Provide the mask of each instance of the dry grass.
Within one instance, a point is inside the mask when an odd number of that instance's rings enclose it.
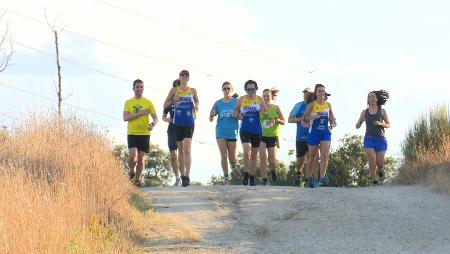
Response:
[[[405,160],[399,171],[399,173],[394,182],[405,184],[425,183],[431,186],[435,191],[450,194],[450,118],[448,108],[443,106],[439,106],[435,109],[430,111],[429,115],[423,116],[417,120],[415,124],[408,132],[402,148]]]
[[[8,132],[0,131],[0,226],[0,253],[135,253],[133,238],[143,231],[144,220],[141,213],[130,205],[129,198],[132,192],[132,188],[111,151],[111,146],[105,135],[89,124],[73,118],[62,120],[52,116],[35,115],[23,120],[23,124]]]

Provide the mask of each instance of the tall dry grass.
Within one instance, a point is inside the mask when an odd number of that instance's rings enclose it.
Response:
[[[111,146],[105,135],[89,123],[73,118],[61,120],[56,116],[32,115],[23,120],[22,124],[7,132],[1,131],[0,137],[0,253],[128,253],[135,252],[132,239],[141,229],[142,218],[137,210],[130,205],[128,200],[133,190],[111,151]]]
[[[396,181],[402,183],[410,184],[422,182],[430,184],[436,190],[440,192],[450,193],[450,116],[448,107],[444,106],[437,106],[427,114],[421,116],[407,133],[406,137],[402,145],[402,151],[404,158],[404,162],[400,169]]]

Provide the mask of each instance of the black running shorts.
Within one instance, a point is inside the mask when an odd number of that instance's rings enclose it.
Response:
[[[308,145],[307,141],[297,141],[296,144],[296,157],[298,158],[302,157],[306,155],[308,151]]]
[[[175,137],[177,142],[183,141],[186,138],[190,138],[192,139],[194,131],[195,125],[187,126],[174,125],[175,129]]]
[[[150,135],[128,135],[127,139],[128,141],[128,148],[137,148],[138,151],[141,151],[147,153],[149,152],[150,144]]]
[[[257,148],[260,146],[261,136],[262,135],[255,134],[251,134],[247,132],[240,132],[240,135],[241,143],[251,143],[252,148]]]
[[[276,146],[279,148],[279,141],[278,137],[264,137],[264,135],[261,139],[261,141],[265,143],[266,144],[266,148],[272,148]]]

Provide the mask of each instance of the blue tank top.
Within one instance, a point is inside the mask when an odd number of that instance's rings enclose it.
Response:
[[[309,129],[309,127],[303,127],[301,123],[299,122],[300,123],[296,123],[297,127],[296,137],[296,141],[307,141]],[[307,108],[307,104],[304,102],[300,102],[295,105],[290,114],[291,117],[303,117],[306,109]]]
[[[240,111],[242,115],[243,113],[243,119],[242,119],[240,131],[242,132],[246,132],[251,134],[260,135],[262,134],[262,127],[261,125],[259,111],[260,113],[260,103],[261,101],[259,97],[256,97],[252,99],[250,99],[246,96],[244,96],[244,98],[241,104]]]
[[[189,126],[194,125],[195,121],[194,120],[194,114],[193,109],[194,105],[193,100],[193,95],[192,88],[188,88],[186,91],[182,91],[180,87],[176,87],[176,95],[178,95],[180,99],[176,102],[174,102],[174,123],[175,125],[184,126]]]
[[[237,118],[233,117],[233,110],[238,100],[235,98],[231,98],[226,104],[223,99],[217,101],[214,105],[214,110],[216,111],[217,115],[216,134],[216,138],[233,139],[237,139],[238,127],[239,123]]]
[[[329,127],[329,112],[330,108],[329,103],[325,102],[322,104],[320,104],[316,101],[314,101],[313,107],[311,113],[311,115],[319,115],[320,117],[312,121],[311,120],[311,125],[309,131],[309,133],[314,134],[323,134],[330,133]]]

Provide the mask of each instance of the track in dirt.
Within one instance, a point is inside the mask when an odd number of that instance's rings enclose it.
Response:
[[[425,187],[415,186],[387,186],[372,188],[331,188],[303,189],[291,187],[257,187],[229,186],[177,188],[172,187],[152,188],[142,189],[151,199],[156,211],[162,215],[183,223],[183,228],[192,233],[199,233],[200,238],[193,241],[184,241],[160,242],[148,247],[148,251],[155,253],[320,253],[450,253],[450,197],[434,193]]]

